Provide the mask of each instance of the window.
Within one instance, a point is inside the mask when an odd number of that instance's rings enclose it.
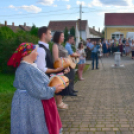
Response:
[[[112,39],[116,38],[115,37],[115,34],[112,34]]]
[[[116,32],[112,34],[112,39],[116,39],[119,40],[121,37],[123,39],[124,38],[124,34],[123,34],[119,32]]]

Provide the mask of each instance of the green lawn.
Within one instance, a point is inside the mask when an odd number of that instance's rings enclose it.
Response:
[[[0,134],[9,134],[10,132],[10,117],[11,103],[12,99],[15,89],[13,86],[14,75],[2,74],[0,72]],[[84,69],[84,73],[89,67],[89,65],[86,65]],[[76,74],[75,81],[75,83],[78,79],[78,76]]]
[[[0,134],[9,134],[10,132],[10,116],[11,102],[15,88],[13,86],[14,75],[1,74],[0,72]]]

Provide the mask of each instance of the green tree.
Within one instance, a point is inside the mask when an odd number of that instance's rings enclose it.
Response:
[[[64,42],[66,42],[68,37],[68,31],[67,26],[64,30]]]
[[[105,38],[105,28],[104,28],[101,33],[102,36],[100,37]]]
[[[75,38],[75,28],[73,26],[70,30],[70,35],[73,35]]]
[[[30,35],[38,36],[38,27],[37,27],[34,25],[33,25],[30,32],[32,34]]]

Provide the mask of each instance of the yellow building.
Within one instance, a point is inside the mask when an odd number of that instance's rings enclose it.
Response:
[[[132,32],[134,32],[134,13],[105,13],[105,38],[108,39],[115,39],[119,40],[121,38],[127,38],[129,33]],[[134,33],[133,34],[134,36]]]

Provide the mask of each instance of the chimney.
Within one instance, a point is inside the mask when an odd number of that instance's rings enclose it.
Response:
[[[7,26],[7,21],[5,21],[5,26]]]
[[[95,30],[95,26],[93,26],[94,31]]]
[[[14,26],[14,22],[12,22],[12,26]]]
[[[99,33],[100,32],[100,28],[98,28]]]
[[[24,27],[26,27],[26,23],[24,23]]]

